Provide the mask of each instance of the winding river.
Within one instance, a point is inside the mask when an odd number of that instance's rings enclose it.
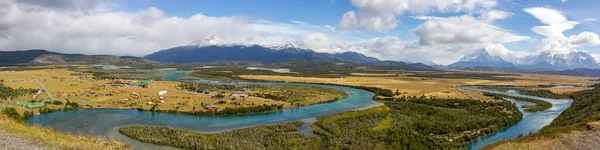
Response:
[[[84,109],[50,113],[28,119],[25,123],[33,125],[40,125],[52,128],[59,131],[64,131],[68,132],[102,136],[125,143],[132,146],[137,149],[175,149],[172,147],[164,146],[141,142],[122,135],[118,131],[119,126],[132,125],[144,125],[167,126],[201,132],[211,133],[224,131],[239,128],[268,124],[274,124],[283,122],[301,120],[307,122],[314,122],[314,117],[355,110],[370,108],[383,105],[372,100],[373,93],[358,89],[348,87],[329,85],[307,84],[299,84],[305,85],[325,87],[339,89],[348,93],[348,97],[338,101],[330,103],[311,105],[274,112],[244,115],[228,115],[198,116],[164,113],[156,113],[144,111],[130,110],[106,109]],[[469,149],[477,149],[485,145],[499,141],[514,138],[520,135],[526,135],[531,132],[535,132],[547,125],[563,111],[570,106],[571,101],[550,99],[518,94],[514,93],[483,90],[473,87],[460,87],[469,90],[476,90],[522,97],[532,98],[549,101],[553,104],[553,107],[544,111],[532,113],[523,112],[523,119],[517,123],[497,132],[474,141],[469,145]],[[168,80],[174,80],[186,76],[185,72],[177,71],[164,79]],[[298,84],[296,83],[246,82],[241,84]],[[529,104],[518,101],[510,100],[520,106]],[[214,81],[200,80],[192,80],[196,82],[214,83]]]

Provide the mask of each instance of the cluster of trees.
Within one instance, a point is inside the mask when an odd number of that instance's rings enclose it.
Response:
[[[372,111],[366,110],[355,112],[348,112],[336,115],[319,117],[317,122],[312,126],[316,133],[324,136],[328,139],[326,146],[331,149],[460,149],[465,147],[467,142],[490,133],[497,131],[504,127],[514,123],[521,119],[522,115],[514,104],[507,102],[484,102],[471,100],[453,99],[441,99],[421,98],[407,98],[403,100],[397,99],[393,101],[386,101],[385,105],[389,107],[390,111]],[[391,117],[391,124],[387,127],[380,130],[373,130],[377,127],[381,128],[382,122],[388,119],[387,117]],[[353,115],[344,115],[349,113]]]
[[[24,121],[24,117],[19,114],[16,110],[15,108],[9,107],[8,108],[4,108],[2,112],[7,116],[12,119],[18,122],[22,122]]]
[[[559,99],[566,99],[570,98],[569,94],[561,94],[553,93],[553,92],[549,90],[545,90],[539,89],[531,90],[521,89],[523,90],[519,90],[518,93],[522,94],[535,96],[548,98]]]
[[[129,137],[145,142],[189,149],[318,149],[320,145],[320,138],[316,137],[312,137],[292,132],[304,122],[292,122],[274,125],[265,125],[233,130],[212,134],[206,134],[168,127],[148,126],[126,126],[119,128],[119,131]]]
[[[244,114],[257,113],[274,111],[284,108],[279,106],[282,106],[280,105],[274,105],[276,104],[269,105],[263,104],[263,105],[248,107],[227,108],[215,113],[216,114]]]
[[[543,111],[553,106],[552,103],[546,101],[533,99],[518,97],[492,93],[484,92],[483,95],[486,96],[493,97],[491,98],[497,99],[508,98],[520,101],[529,102],[536,104],[534,105],[525,105],[521,107],[524,108],[525,108],[524,112],[534,112]]]
[[[176,113],[184,114],[197,115],[224,115],[243,114],[262,113],[266,112],[277,111],[283,109],[283,105],[276,105],[274,104],[270,105],[265,104],[261,105],[248,107],[246,107],[226,108],[220,111],[205,111],[185,112],[181,112],[177,110],[161,110],[156,108],[156,105],[153,105],[150,109],[138,108],[136,109],[139,111],[150,111],[155,112]]]
[[[11,99],[11,100],[20,96],[28,95],[29,94],[33,94],[37,92],[39,90],[30,88],[28,89],[22,88],[14,89],[10,87],[6,86],[2,83],[0,83],[0,99],[2,100],[6,100]]]
[[[266,125],[234,130],[213,134],[205,134],[167,127],[145,126],[131,126],[121,127],[118,131],[132,138],[146,142],[191,149],[319,149],[323,148],[334,149],[463,149],[469,141],[501,129],[523,118],[515,104],[506,101],[498,102],[485,102],[472,100],[428,98],[424,97],[408,97],[385,101],[385,106],[365,110],[348,112],[327,116],[318,117],[317,122],[311,125],[314,131],[319,136],[308,136],[294,132],[303,122],[293,122],[274,125]]]

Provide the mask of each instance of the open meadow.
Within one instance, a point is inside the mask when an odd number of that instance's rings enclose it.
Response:
[[[596,78],[569,76],[546,75],[530,74],[516,74],[509,76],[490,76],[486,78],[479,78],[467,77],[461,78],[449,77],[423,76],[419,77],[399,74],[377,74],[355,73],[351,76],[334,78],[304,77],[284,76],[252,75],[241,75],[240,77],[245,79],[273,81],[292,82],[321,83],[359,86],[376,87],[397,91],[402,94],[396,97],[405,96],[419,96],[423,95],[441,98],[460,98],[465,99],[470,97],[455,87],[462,85],[499,85],[522,86],[582,84],[593,84]],[[553,88],[552,91],[561,92],[577,92],[588,88]],[[478,92],[468,91],[463,91],[477,98],[485,100],[489,98]],[[488,74],[484,72],[463,72],[467,74]]]
[[[198,89],[191,90],[182,88],[180,82],[143,80],[97,79],[90,73],[75,72],[65,69],[46,69],[42,70],[10,71],[0,73],[4,85],[13,88],[40,89],[33,76],[42,83],[56,100],[62,102],[58,105],[46,103],[45,107],[52,109],[60,109],[66,101],[78,103],[81,108],[109,108],[155,110],[174,110],[180,112],[205,111],[216,109],[218,111],[228,108],[250,107],[268,105],[283,108],[289,108],[341,99],[346,97],[346,93],[340,90],[331,89],[322,87],[302,86],[286,86],[282,85],[254,86],[250,88],[221,85],[206,85],[205,92]],[[33,95],[26,95],[6,101],[2,101],[3,105],[16,107],[19,112],[30,111],[38,111],[38,108],[29,109],[17,105],[18,102],[41,101],[50,101],[49,97],[43,92],[33,99]],[[213,108],[205,108],[209,105]]]

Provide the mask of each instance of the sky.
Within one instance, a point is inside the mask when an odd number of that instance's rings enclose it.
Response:
[[[554,54],[561,54],[577,51],[590,52],[596,59],[600,58],[599,22],[595,7],[600,6],[600,1],[594,0],[399,0],[181,0],[0,0],[0,51],[39,49],[68,53],[143,56],[160,50],[184,45],[216,35],[227,43],[271,45],[290,44],[320,52],[335,53],[350,51],[357,52],[383,60],[388,60],[446,65],[457,61],[465,55],[485,49],[492,55],[517,63],[524,60],[526,56],[547,52]]]

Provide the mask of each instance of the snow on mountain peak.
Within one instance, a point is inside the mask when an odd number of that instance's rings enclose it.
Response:
[[[191,43],[187,46],[195,46],[199,47],[213,45],[220,45],[224,44],[223,40],[222,40],[215,35],[214,35],[209,38],[202,40],[198,40]]]

